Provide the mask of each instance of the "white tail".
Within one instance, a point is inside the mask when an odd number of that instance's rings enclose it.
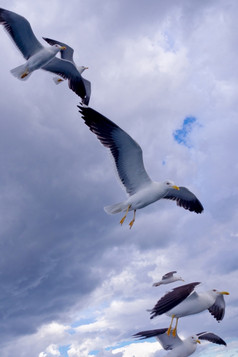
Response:
[[[122,202],[112,205],[104,207],[105,212],[109,214],[114,214],[118,213],[127,209],[128,205],[124,205],[126,204],[123,202]]]
[[[152,285],[156,287],[161,285],[161,282],[156,282],[158,283],[155,283]]]
[[[25,80],[28,79],[32,72],[28,72],[27,67],[26,63],[25,65],[24,63],[23,65],[21,65],[11,70],[11,73],[17,78],[21,80]]]
[[[57,85],[64,81],[65,80],[60,77],[53,77],[53,81],[54,81],[56,85],[57,83]]]

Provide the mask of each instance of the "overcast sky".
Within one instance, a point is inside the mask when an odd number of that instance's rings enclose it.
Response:
[[[0,341],[1,357],[85,357],[95,355],[102,357],[164,357],[166,353],[154,339],[136,344],[131,335],[142,330],[168,327],[170,320],[166,315],[150,320],[148,311],[165,292],[181,283],[156,288],[151,285],[168,271],[177,270],[187,283],[201,281],[200,290],[214,289],[230,291],[230,296],[226,296],[226,312],[224,320],[219,324],[208,312],[180,319],[177,332],[184,338],[197,332],[212,331],[227,341],[228,347],[203,343],[198,346],[196,356],[234,356],[238,349],[238,184],[238,117],[238,4],[236,0],[68,0],[35,1],[25,0],[2,0],[0,6],[23,15],[29,20],[35,34],[43,45],[42,35],[67,43],[75,49],[75,62],[89,67],[83,76],[92,82],[91,106],[126,130],[142,146],[146,170],[155,181],[171,179],[178,185],[186,186],[196,194],[204,206],[204,213],[198,215],[177,207],[173,201],[158,202],[138,211],[135,223],[131,231],[128,224],[132,215],[120,226],[121,215],[107,215],[102,207],[125,200],[126,195],[117,179],[110,155],[84,123],[78,112],[79,97],[69,89],[67,83],[56,86],[50,73],[38,70],[24,83],[11,76],[10,69],[24,63],[24,59],[2,27],[0,34],[1,45],[0,68],[1,73],[0,90],[1,119],[0,124],[0,288]]]

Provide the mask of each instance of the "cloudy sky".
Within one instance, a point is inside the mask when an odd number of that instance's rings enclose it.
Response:
[[[104,212],[103,207],[123,200],[126,196],[117,179],[110,155],[85,125],[78,112],[79,97],[69,90],[66,82],[56,87],[51,74],[38,70],[25,83],[11,76],[10,70],[23,63],[24,59],[1,26],[0,87],[1,118],[0,123],[0,253],[0,339],[1,357],[84,357],[96,355],[100,357],[162,357],[167,354],[153,338],[143,343],[132,340],[132,334],[142,330],[168,327],[170,318],[162,316],[150,321],[148,311],[165,292],[179,284],[156,288],[151,285],[168,271],[177,270],[186,282],[201,281],[200,290],[212,289],[227,290],[225,319],[219,324],[208,312],[180,319],[178,332],[183,338],[200,331],[212,331],[227,341],[228,348],[204,343],[197,348],[196,356],[234,356],[238,349],[238,187],[237,183],[238,117],[238,4],[236,0],[130,0],[44,0],[35,2],[28,0],[2,0],[0,6],[21,14],[29,20],[37,37],[45,36],[67,43],[75,49],[75,61],[90,68],[83,74],[92,84],[91,106],[115,122],[132,136],[143,147],[145,168],[154,180],[172,179],[176,184],[186,186],[196,194],[204,206],[204,214],[198,215],[177,207],[173,201],[158,202],[137,212],[137,218],[132,230],[128,228],[129,219],[120,227],[121,215],[110,216]]]

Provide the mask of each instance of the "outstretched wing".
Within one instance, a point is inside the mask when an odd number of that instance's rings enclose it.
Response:
[[[27,59],[44,47],[41,44],[37,39],[33,32],[30,24],[24,17],[17,14],[11,11],[0,8],[0,24],[2,24],[16,45],[23,55],[25,59]]]
[[[66,48],[65,50],[60,50],[61,56],[61,58],[69,61],[74,62],[73,57],[74,49],[72,48],[68,45],[62,42],[58,41],[48,38],[43,37],[43,38],[48,44],[52,45],[59,44],[61,46],[67,47]]]
[[[168,329],[166,328],[162,328],[164,329],[159,329],[144,331],[139,332],[132,336],[141,339],[145,339],[153,337],[155,337],[160,343],[165,350],[171,350],[182,343],[182,341],[178,336],[176,332],[176,336],[172,336],[172,334],[168,335],[167,332]]]
[[[173,271],[166,273],[162,278],[162,280],[167,279],[173,276],[173,274],[177,273],[177,271]]]
[[[227,345],[225,341],[217,335],[213,333],[209,332],[204,332],[196,334],[198,336],[199,340],[206,340],[213,343],[221,345],[225,345],[225,346]]]
[[[182,207],[190,211],[193,211],[197,213],[201,213],[203,211],[203,207],[201,203],[195,195],[185,187],[179,187],[179,190],[178,190],[171,188],[169,191],[163,198],[168,199],[175,200],[177,203],[177,205]]]
[[[201,283],[198,282],[193,282],[195,283],[191,283],[174,288],[173,290],[167,293],[159,300],[151,311],[151,315],[150,319],[152,319],[157,316],[165,313],[170,310],[176,306],[188,297],[193,291],[195,287],[199,284]]]
[[[109,148],[113,156],[119,177],[125,187],[128,194],[131,195],[138,191],[143,186],[151,182],[151,180],[145,170],[143,162],[142,151],[140,147],[127,133],[114,123],[96,111],[89,107],[79,106],[79,109],[86,124],[94,134],[96,134],[98,138],[105,147]]]
[[[88,105],[89,103],[89,102],[91,95],[91,82],[88,80],[82,77],[82,81],[83,80],[86,92],[86,95],[84,99],[83,100],[83,104]]]
[[[71,62],[67,60],[63,60],[56,57],[54,57],[51,61],[41,68],[45,70],[56,74],[59,75],[65,79],[68,79],[68,82],[69,88],[73,90],[76,94],[82,98],[86,97],[86,90],[84,84],[84,82],[81,75],[74,64],[74,63]]]
[[[214,317],[218,322],[222,320],[225,314],[225,300],[223,295],[218,295],[216,299],[214,304],[208,309],[209,311]]]

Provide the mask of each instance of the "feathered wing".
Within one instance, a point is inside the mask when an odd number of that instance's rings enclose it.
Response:
[[[168,192],[163,198],[168,199],[175,200],[177,203],[177,205],[182,207],[187,210],[197,212],[195,213],[200,213],[203,211],[203,207],[201,203],[195,195],[185,187],[179,187],[179,190],[178,190],[171,188]]]
[[[91,95],[91,82],[88,80],[82,77],[82,81],[83,80],[86,92],[86,95],[83,100],[83,104],[87,105],[88,106]]]
[[[151,315],[150,319],[152,319],[157,316],[165,313],[173,308],[179,304],[187,298],[193,291],[195,287],[199,284],[201,283],[198,282],[193,282],[195,283],[191,283],[174,288],[174,289],[167,293],[159,300],[151,311]]]
[[[139,332],[132,336],[141,339],[145,339],[149,338],[154,337],[158,340],[163,348],[163,349],[167,350],[171,350],[173,349],[182,343],[182,341],[178,336],[176,332],[176,336],[172,336],[172,334],[168,335],[167,332],[168,329],[166,328],[162,328],[164,329],[159,329],[144,331]]]
[[[74,64],[74,63],[54,57],[51,61],[41,68],[45,70],[53,73],[59,75],[65,79],[68,79],[68,82],[69,88],[73,90],[76,94],[82,98],[86,97],[86,91],[83,80],[81,75]]]
[[[75,50],[68,45],[62,42],[54,40],[49,38],[43,37],[43,38],[46,42],[52,46],[52,45],[59,44],[61,46],[67,47],[66,48],[65,50],[60,50],[61,56],[61,58],[72,62],[74,63],[73,57],[74,51]]]
[[[79,109],[86,124],[94,134],[96,134],[98,138],[105,147],[109,148],[114,159],[119,177],[129,195],[132,195],[145,185],[151,182],[151,180],[145,170],[143,162],[142,151],[140,147],[127,133],[114,123],[93,109],[88,107],[79,106]]]
[[[216,299],[214,304],[208,309],[209,311],[214,317],[218,322],[222,320],[225,314],[225,300],[223,295],[218,295]]]
[[[222,338],[215,334],[210,332],[204,332],[196,334],[198,336],[199,340],[204,340],[217,344],[221,345],[225,345],[225,346],[227,345],[225,341]]]
[[[177,273],[177,271],[173,271],[169,272],[164,275],[163,274],[162,280],[170,278],[174,275],[173,274]]]
[[[33,32],[30,24],[24,17],[17,14],[11,11],[0,8],[0,24],[2,24],[16,45],[23,55],[26,60],[44,47],[41,44],[37,39]]]

